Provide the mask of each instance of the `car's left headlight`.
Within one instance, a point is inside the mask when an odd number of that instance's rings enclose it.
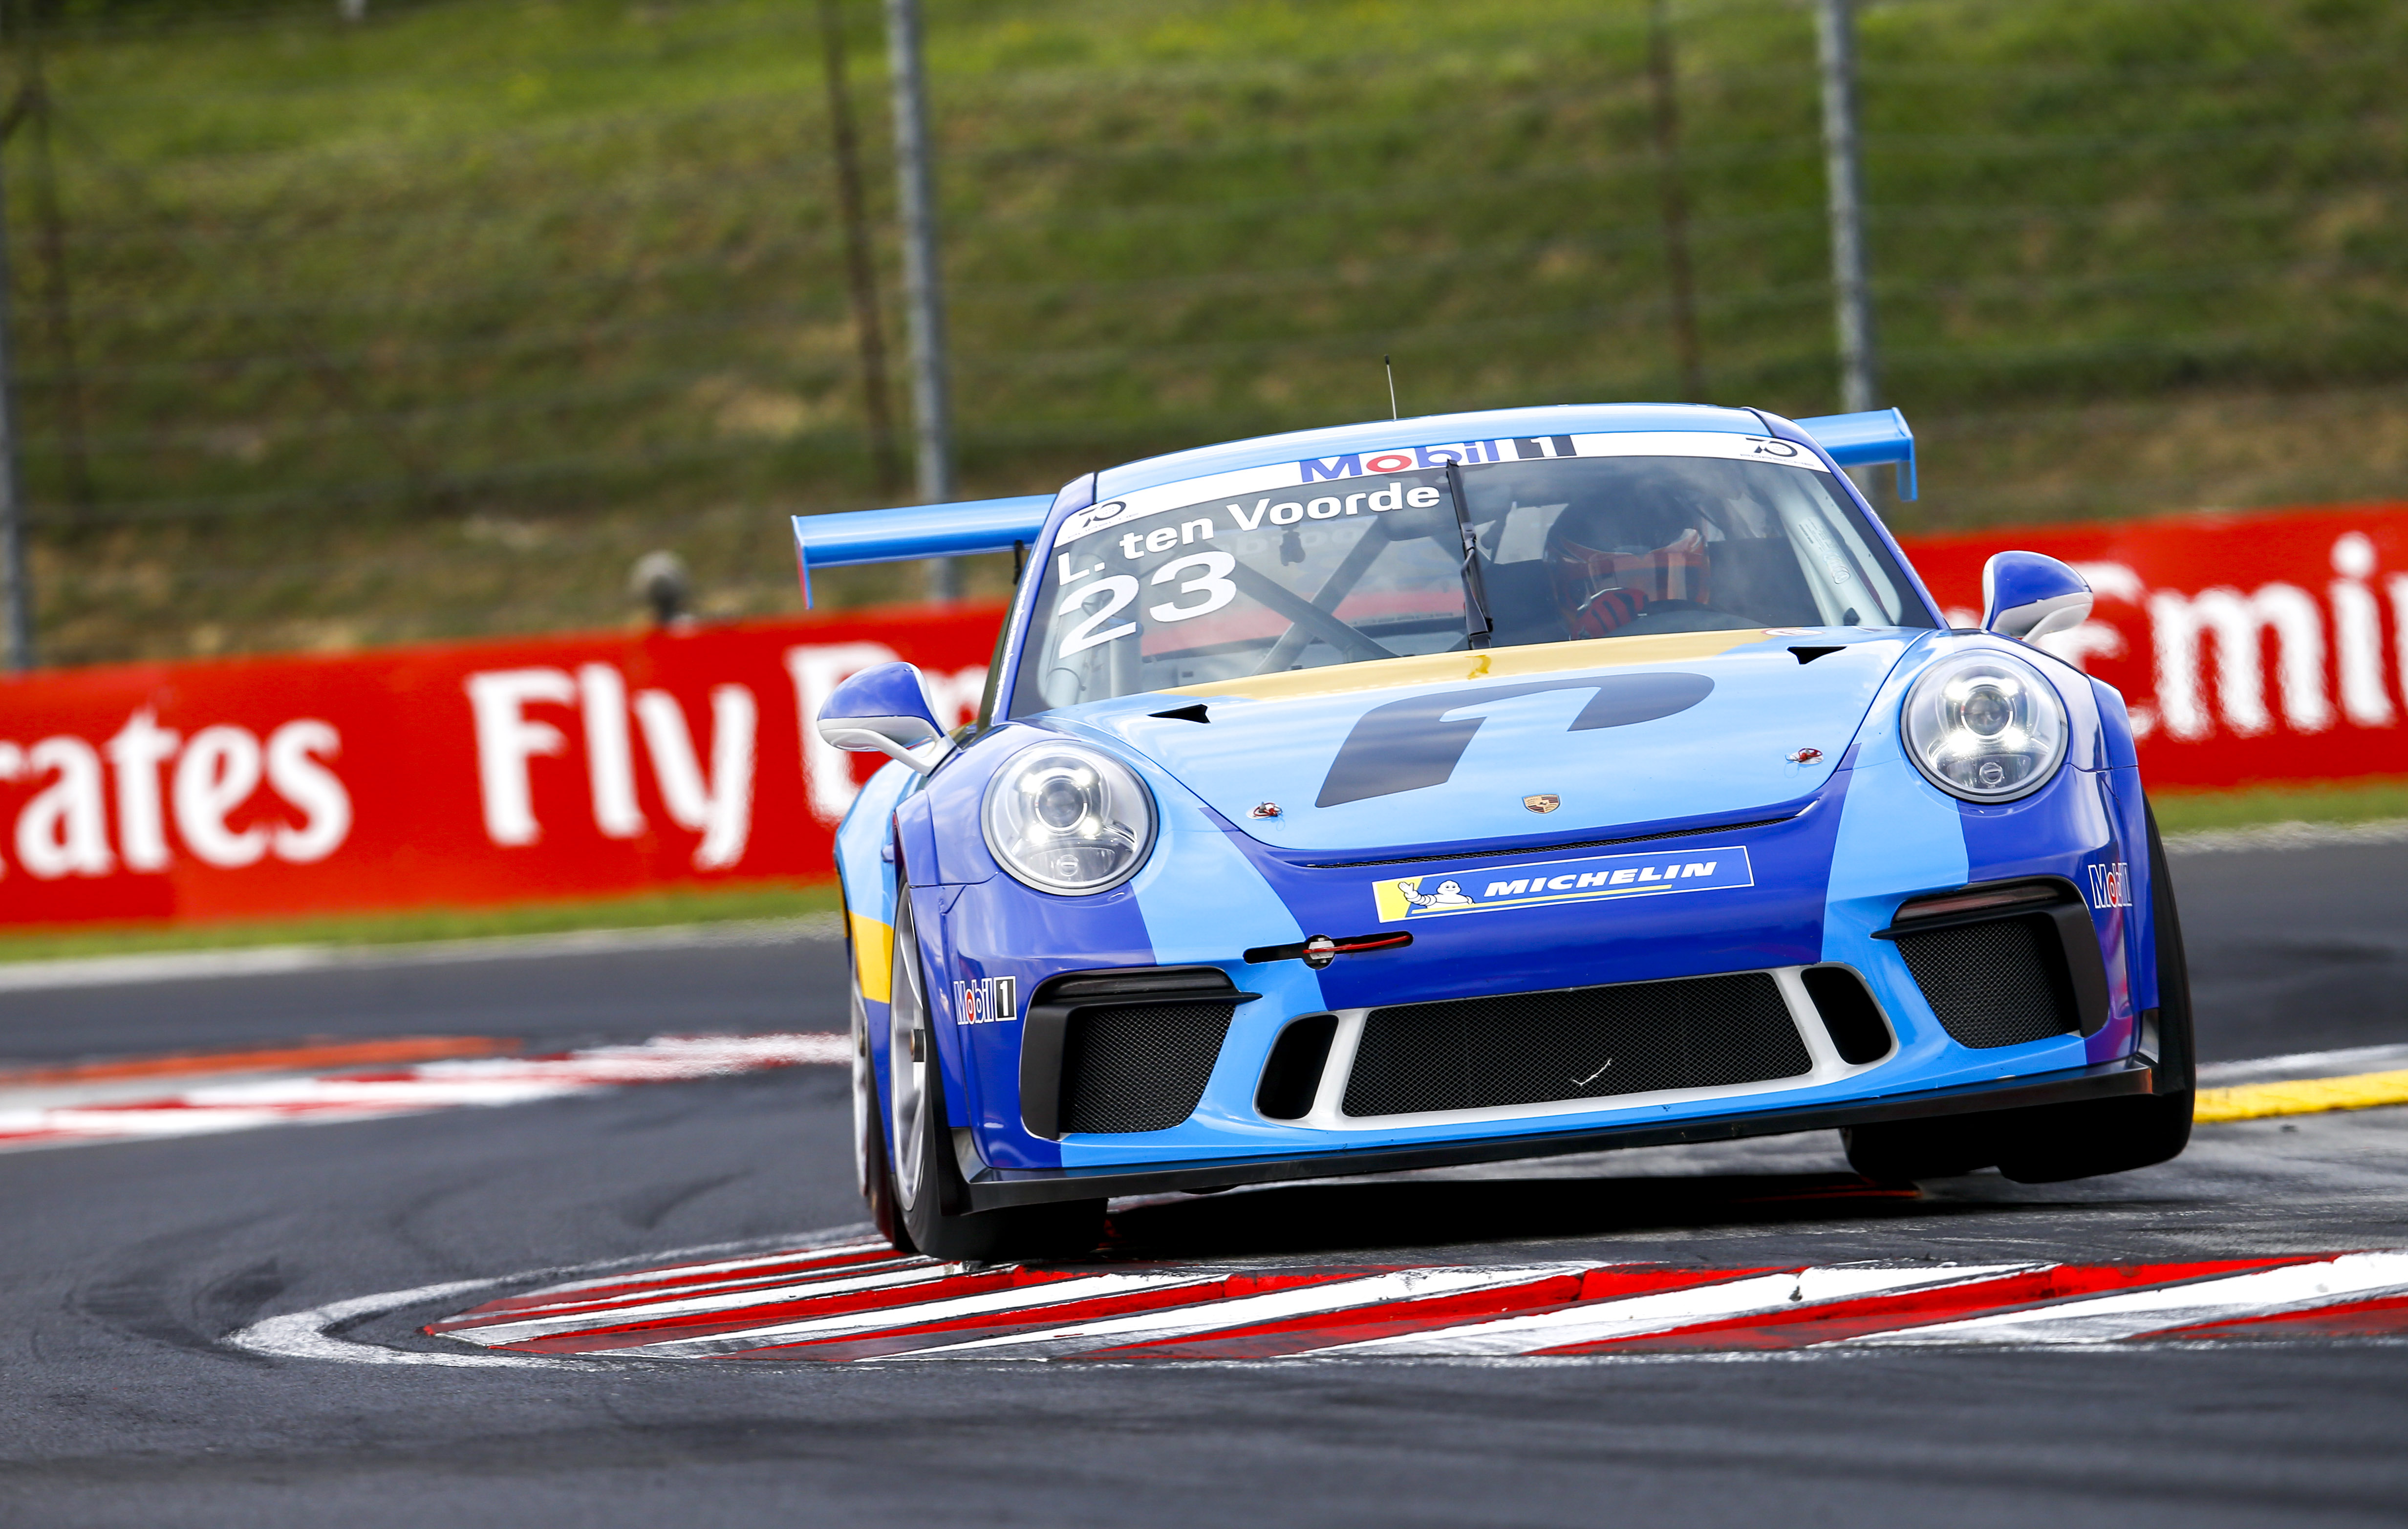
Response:
[[[1992,650],[1976,650],[1941,660],[1924,672],[1908,691],[1903,718],[1908,752],[1924,774],[1942,790],[1966,800],[1989,803],[2013,799],[2037,789],[2054,774],[2068,750],[2069,722],[2064,701],[2035,667],[2014,657]]]
[[[985,842],[999,864],[1015,878],[1037,890],[1074,895],[1099,893],[1123,883],[1142,865],[1156,837],[1154,804],[1145,785],[1124,764],[1105,753],[1073,745],[1047,744],[1027,749],[1005,763],[988,783],[982,818]]]

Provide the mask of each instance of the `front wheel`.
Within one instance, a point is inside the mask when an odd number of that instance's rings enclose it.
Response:
[[[898,887],[889,1013],[889,1103],[896,1136],[890,1184],[903,1236],[899,1238],[882,1222],[881,1229],[897,1248],[949,1261],[995,1261],[1075,1255],[1091,1250],[1102,1234],[1104,1205],[1100,1199],[973,1212],[957,1157],[956,1134],[949,1127],[944,1089],[908,887]]]
[[[907,1254],[917,1251],[904,1224],[883,1127],[865,1002],[860,990],[858,964],[851,969],[852,1097],[856,1182],[878,1232],[899,1251]]]

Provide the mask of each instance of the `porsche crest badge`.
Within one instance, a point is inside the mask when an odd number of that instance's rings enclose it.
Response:
[[[1522,799],[1524,807],[1530,811],[1542,814],[1554,811],[1560,806],[1561,798],[1557,793],[1539,793],[1526,796]]]

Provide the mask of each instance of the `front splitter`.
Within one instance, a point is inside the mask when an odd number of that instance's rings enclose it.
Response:
[[[1338,1152],[1205,1163],[1044,1170],[986,1168],[968,1184],[972,1210],[982,1211],[1015,1206],[1394,1172],[1576,1154],[1619,1149],[1701,1143],[1831,1129],[1892,1121],[2057,1104],[2153,1093],[2158,1069],[2145,1060],[2129,1059],[2072,1071],[1803,1107],[1515,1136],[1354,1150]]]

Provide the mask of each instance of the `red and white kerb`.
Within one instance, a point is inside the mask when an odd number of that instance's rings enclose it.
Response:
[[[1065,1360],[1163,1361],[1557,1356],[1960,1346],[2045,1346],[2398,1336],[2408,1332],[2408,1250],[2129,1265],[1935,1264],[1724,1268],[1584,1262],[1410,1267],[1350,1265],[1251,1269],[1135,1263],[1039,1267],[969,1266],[895,1254],[883,1242],[866,1240],[579,1280],[492,1301],[424,1330],[489,1350],[529,1354],[851,1362]]]

